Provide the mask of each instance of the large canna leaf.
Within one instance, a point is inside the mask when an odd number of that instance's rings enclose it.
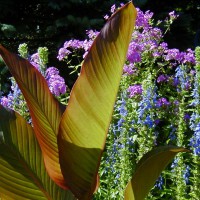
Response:
[[[155,183],[162,171],[171,161],[176,155],[177,153],[181,152],[185,152],[189,151],[184,148],[173,146],[162,146],[164,147],[159,147],[152,150],[143,156],[141,160],[139,161],[135,171],[131,180],[128,184],[125,191],[125,200],[144,200],[146,196]]]
[[[58,136],[58,144],[61,168],[68,187],[80,200],[90,199],[96,187],[98,169],[107,134],[120,81],[128,47],[131,37],[136,17],[136,11],[132,3],[128,3],[114,14],[107,22],[95,40],[88,54],[85,59],[81,69],[80,75],[75,84],[72,90],[67,108],[63,115]]]
[[[46,172],[42,155],[40,148],[34,134],[33,129],[21,116],[13,111],[5,109],[0,104],[0,195],[2,199],[11,200],[22,200],[26,199],[35,200],[76,200],[73,196],[70,191],[62,189],[55,184],[50,178]]]
[[[57,137],[58,129],[62,113],[61,107],[56,99],[55,99],[50,92],[46,81],[39,71],[32,66],[28,61],[8,51],[0,45],[0,53],[9,69],[19,86],[25,98],[31,114],[34,130],[42,151],[46,168],[49,175],[60,187],[66,188],[63,176],[60,169],[57,143]]]

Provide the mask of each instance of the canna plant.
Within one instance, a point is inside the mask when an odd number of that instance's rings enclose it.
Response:
[[[38,200],[42,199],[55,200],[71,200],[75,199],[86,200],[90,200],[97,189],[99,185],[99,180],[98,171],[102,154],[104,150],[107,133],[111,119],[114,105],[124,64],[136,17],[136,10],[131,2],[125,5],[112,15],[94,41],[82,65],[80,74],[72,89],[67,107],[63,105],[51,94],[46,81],[40,72],[29,63],[29,61],[9,51],[0,45],[0,53],[3,59],[17,83],[23,94],[29,109],[32,124],[28,124],[25,119],[16,112],[0,105],[0,199],[7,199],[21,200],[25,199]],[[165,146],[156,148],[149,152],[140,160],[131,180],[127,185],[124,194],[124,198],[128,200],[143,200],[155,182],[161,172],[177,153],[187,151],[186,149],[180,147],[170,146]]]

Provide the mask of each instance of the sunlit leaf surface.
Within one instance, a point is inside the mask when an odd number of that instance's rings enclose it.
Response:
[[[38,70],[34,67],[26,60],[10,52],[0,45],[0,53],[11,73],[15,79],[25,98],[30,111],[34,128],[35,133],[43,153],[46,168],[49,175],[57,184],[66,189],[66,187],[60,167],[58,159],[59,157],[58,155],[57,138],[58,129],[62,113],[62,110],[58,102],[52,95],[48,87],[47,83],[45,79]]]
[[[102,152],[104,148],[106,138],[108,129],[112,115],[114,105],[125,60],[128,47],[134,26],[136,15],[136,11],[132,3],[128,3],[114,14],[107,22],[95,40],[82,66],[80,76],[76,82],[72,90],[67,108],[63,115],[58,136],[58,143],[61,169],[67,182],[67,185],[78,198],[83,199],[90,199],[96,187],[97,182],[97,174]]]
[[[64,190],[57,186],[50,178],[46,172],[42,155],[40,148],[33,132],[33,128],[18,114],[13,111],[5,109],[0,104],[0,194],[0,198],[8,200],[22,200],[26,199],[35,200],[74,200],[74,198],[70,191]]]
[[[185,149],[180,147],[172,146],[162,146],[164,147],[160,147],[156,148],[144,155],[138,164],[131,180],[128,184],[125,191],[125,200],[144,200],[146,196],[154,185],[159,176],[164,168],[169,164],[176,155],[177,153],[181,152],[185,152],[189,151]]]

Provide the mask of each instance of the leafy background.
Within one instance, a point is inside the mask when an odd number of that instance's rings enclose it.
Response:
[[[20,42],[21,43],[26,42],[31,50],[33,51],[40,46],[46,46],[50,48],[52,53],[55,53],[62,43],[68,39],[75,38],[83,39],[85,36],[85,30],[94,29],[99,30],[104,23],[103,17],[108,11],[113,4],[119,5],[121,3],[125,3],[129,1],[107,0],[67,0],[69,1],[61,0],[53,0],[27,1],[23,2],[18,0],[8,0],[6,1],[0,0],[0,41],[8,47],[8,46],[12,45],[12,49],[16,50]],[[154,16],[155,19],[162,19],[172,10],[179,12],[180,17],[174,24],[171,30],[166,37],[167,41],[171,46],[182,49],[182,50],[194,46],[194,38],[197,31],[200,27],[200,3],[196,0],[181,0],[183,1],[175,0],[163,1],[155,0],[133,0],[134,5],[143,10],[150,10],[155,13]]]
[[[172,41],[174,40],[170,40],[173,42],[167,42],[169,43],[171,48],[176,47],[177,47],[178,41],[179,37],[183,37],[183,40],[181,44],[183,46],[178,48],[182,49],[186,48],[185,44],[188,43],[188,47],[194,48],[195,44],[194,40],[196,32],[195,29],[198,28],[198,23],[194,24],[193,23],[193,21],[187,16],[191,15],[191,13],[187,13],[190,15],[188,15],[184,18],[189,22],[187,23],[182,24],[182,26],[178,25],[183,28],[182,29],[180,28],[176,30],[181,30],[179,35],[173,34],[173,30],[175,30],[175,25],[172,26],[170,31],[169,31],[165,37],[165,42],[166,40],[166,39],[175,38],[177,37],[178,39],[174,39],[175,42]],[[114,114],[118,114],[118,116],[115,115],[114,122],[115,124],[120,125],[117,123],[118,117],[119,119],[119,113],[120,115],[122,111],[124,116],[126,113],[124,99],[120,96],[118,103],[118,108],[116,108],[116,113]],[[145,7],[151,11],[156,12],[157,8],[161,7],[161,4],[155,3],[157,6],[154,7],[154,4],[152,4],[152,1],[139,1],[135,1],[136,4],[144,8],[146,8]],[[169,11],[176,10],[180,16],[179,19],[181,19],[184,15],[186,13],[190,10],[191,7],[186,5],[188,5],[189,4],[185,4],[186,7],[184,8],[176,7],[175,9],[171,9],[172,7],[173,2],[171,2],[172,4],[166,6],[164,9],[165,10],[169,9]],[[182,115],[184,114],[183,111],[185,112],[184,108],[180,114],[180,116],[178,120],[178,126],[179,130],[181,128],[183,128],[179,126],[179,124],[185,125],[185,123],[183,123],[183,120]],[[154,71],[154,67],[153,65],[151,66],[153,71],[152,77],[149,77],[149,80],[150,82],[157,77],[159,71]],[[166,15],[162,14],[158,12],[154,14],[154,18],[163,19],[166,17],[167,13],[166,11]],[[144,62],[145,66],[149,66],[151,65],[148,65],[153,63],[148,63],[152,60],[149,59],[145,60],[144,58]],[[145,81],[146,80],[146,75],[150,73],[147,70],[145,74],[143,69],[143,73],[138,73],[145,75],[142,77]],[[187,39],[186,36],[188,34],[189,31],[191,34],[191,40]],[[163,96],[165,92],[169,92],[165,90],[161,90],[163,91],[159,94]],[[180,100],[183,94],[183,91],[182,93],[178,95],[178,99]],[[193,24],[196,28],[192,29],[189,25],[190,25]],[[160,126],[165,126],[167,125],[162,123],[162,125],[159,124],[158,128],[159,127],[160,129]],[[177,72],[181,70],[181,68],[179,67],[177,67]],[[148,8],[147,6],[149,2],[151,2],[151,4]],[[159,139],[161,139],[161,143],[165,138],[160,138],[159,136]],[[128,128],[129,127],[128,120],[127,123],[127,125],[125,122],[125,126],[126,124]],[[198,11],[198,5],[195,9],[195,11]],[[188,72],[189,71],[184,68],[184,72]],[[130,107],[130,105],[134,105],[133,104],[129,104],[129,107],[126,108],[132,109]],[[183,179],[181,174],[179,172],[179,177],[181,177]],[[163,66],[168,65],[165,63],[163,63]],[[78,1],[78,3],[81,3],[81,1]],[[53,49],[49,49],[51,53],[51,51]],[[171,69],[168,69],[167,74],[168,72]],[[172,71],[173,74],[176,71]],[[163,107],[164,110],[167,107]],[[150,140],[151,143],[154,140]],[[126,153],[124,150],[122,153]],[[106,11],[106,15],[108,12],[109,11]],[[80,36],[75,37],[74,35],[74,38],[76,38]],[[149,69],[151,69],[150,67],[146,68]],[[138,139],[143,139],[142,137]],[[103,14],[101,17],[102,17],[103,20]],[[179,87],[178,89],[180,89],[180,84]],[[161,89],[161,86],[158,87]],[[145,130],[142,132],[145,133]],[[86,2],[85,0],[85,4],[86,6]],[[152,7],[150,10],[150,6]],[[130,80],[128,79],[130,82],[131,80],[130,78]],[[162,4],[163,6],[165,5],[163,4]],[[191,5],[194,6],[194,4]],[[185,12],[182,12],[184,11],[185,9]],[[77,61],[75,60],[74,60],[75,62]],[[125,80],[124,83],[126,83]],[[161,84],[164,85],[164,84],[165,83]],[[173,91],[174,90],[170,91],[173,92]],[[180,105],[183,106],[183,104]],[[181,157],[182,159],[184,158],[182,157]],[[174,164],[176,164],[175,161]],[[181,166],[185,167],[182,165],[181,165]],[[125,167],[123,166],[122,166],[123,168]],[[179,186],[179,184],[176,185]],[[84,32],[85,34],[85,29]],[[10,49],[12,48],[11,46]],[[186,158],[185,156],[184,159]],[[127,175],[127,170],[126,173]],[[181,187],[177,188],[178,189]],[[95,2],[94,0],[93,2]],[[155,0],[154,2],[156,2]],[[80,12],[79,14],[81,14]],[[163,28],[165,28],[164,26]],[[187,34],[185,34],[186,32]],[[188,38],[190,38],[189,36]],[[46,42],[45,44],[47,44]],[[148,62],[146,61],[150,61]],[[51,61],[50,63],[52,63]],[[58,65],[57,67],[59,67]],[[192,67],[191,65],[190,67]],[[148,75],[147,77],[148,79]],[[182,108],[181,106],[180,108]],[[127,136],[129,136],[128,134]],[[153,139],[152,137],[151,139]],[[113,144],[112,142],[111,144]],[[187,162],[189,162],[188,160]],[[163,12],[164,14],[164,11]],[[188,28],[189,27],[191,28]],[[80,37],[81,39],[81,36]],[[70,38],[71,40],[71,37]],[[57,44],[58,46],[58,43]],[[189,65],[188,66],[189,68]],[[180,77],[180,74],[179,75]],[[185,74],[184,75],[185,77]],[[123,87],[123,84],[122,85]],[[162,113],[161,114],[162,116]],[[159,142],[160,144],[160,141]],[[112,146],[113,148],[113,145]],[[177,184],[177,181],[176,182]],[[182,185],[183,187],[183,184]],[[188,186],[187,187],[188,189]]]
[[[86,30],[99,30],[105,22],[103,17],[107,14],[113,4],[117,6],[121,3],[125,3],[129,0],[120,1],[116,0],[54,0],[46,1],[48,0],[31,1],[29,0],[24,2],[17,0],[0,0],[0,43],[6,47],[16,52],[20,43],[27,43],[29,48],[29,53],[34,53],[38,47],[47,47],[49,50],[49,61],[60,70],[61,75],[65,74],[65,80],[70,88],[78,77],[74,75],[69,76],[70,70],[65,67],[65,62],[58,62],[57,58],[56,58],[58,50],[66,40],[74,38],[82,39],[86,38]],[[199,31],[200,27],[200,2],[196,0],[170,0],[166,1],[152,0],[133,0],[134,5],[144,11],[149,10],[154,12],[154,19],[164,19],[170,11],[174,10],[179,13],[179,18],[175,21],[170,30],[165,36],[164,40],[168,43],[170,48],[178,48],[181,50],[185,50],[188,48],[194,48],[200,41]],[[8,84],[6,77],[10,76],[8,70],[0,70],[1,76],[0,83],[4,83],[4,91]],[[73,59],[73,64],[75,65],[79,63],[76,59]]]

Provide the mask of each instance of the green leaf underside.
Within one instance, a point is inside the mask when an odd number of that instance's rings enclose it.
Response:
[[[125,191],[125,200],[144,200],[144,199],[154,185],[157,179],[166,166],[167,166],[176,155],[177,153],[182,152],[188,152],[188,150],[184,148],[173,146],[163,146],[154,149],[143,156],[141,160],[140,160],[138,164],[131,180],[128,184]]]
[[[46,172],[42,155],[40,148],[34,134],[33,129],[21,116],[13,111],[3,108],[0,104],[0,131],[1,135],[0,140],[0,194],[6,195],[9,199],[20,200],[26,199],[37,200],[76,200],[73,196],[70,191],[64,190],[57,186],[50,178]]]
[[[116,97],[128,47],[134,26],[136,15],[136,11],[132,3],[128,3],[114,14],[107,22],[93,43],[89,53],[86,57],[82,66],[80,75],[75,84],[72,90],[67,108],[63,115],[58,136],[58,144],[61,168],[64,176],[71,191],[80,199],[90,199],[95,189],[97,182],[97,174],[102,153],[105,143],[107,133],[111,118]]]
[[[43,153],[45,165],[48,173],[51,178],[61,187],[66,188],[63,176],[60,169],[57,142],[57,137],[59,125],[62,113],[61,107],[57,100],[53,97],[49,89],[46,81],[39,71],[32,66],[28,61],[8,51],[0,45],[0,53],[9,69],[19,86],[25,98],[31,114],[34,130],[35,133]]]

